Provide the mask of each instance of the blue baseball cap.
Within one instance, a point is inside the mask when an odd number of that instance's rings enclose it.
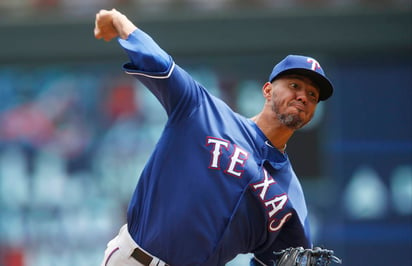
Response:
[[[312,80],[319,89],[319,101],[323,101],[329,98],[333,93],[333,85],[326,76],[318,61],[313,58],[305,56],[297,55],[289,55],[286,57],[276,65],[274,67],[269,77],[269,82],[273,82],[277,78],[282,75],[291,74],[297,74],[305,76]]]

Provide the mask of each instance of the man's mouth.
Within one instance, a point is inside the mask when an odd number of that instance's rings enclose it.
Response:
[[[294,107],[300,111],[304,112],[305,111],[305,107],[304,104],[298,102],[294,102],[288,105]]]

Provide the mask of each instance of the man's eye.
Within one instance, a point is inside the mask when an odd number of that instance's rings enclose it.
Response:
[[[316,101],[318,100],[316,94],[313,92],[311,91],[308,93],[311,98]]]
[[[295,89],[298,88],[298,84],[296,83],[290,83],[290,87],[295,88]]]

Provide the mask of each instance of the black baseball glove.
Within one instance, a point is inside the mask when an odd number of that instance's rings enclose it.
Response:
[[[340,259],[333,255],[335,253],[331,250],[323,249],[319,247],[316,247],[312,249],[305,249],[301,247],[295,248],[290,248],[274,253],[276,257],[276,261],[275,265],[278,266],[328,266],[332,262],[341,264],[342,262]]]

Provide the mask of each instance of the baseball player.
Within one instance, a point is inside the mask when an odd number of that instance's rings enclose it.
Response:
[[[126,73],[135,77],[153,93],[166,111],[168,119],[162,134],[142,173],[130,202],[127,213],[127,224],[121,228],[118,235],[108,243],[102,265],[223,265],[241,253],[254,253],[250,265],[274,265],[275,253],[290,247],[312,248],[312,244],[309,229],[308,214],[301,186],[285,151],[286,144],[295,131],[307,124],[313,116],[318,102],[326,100],[332,95],[333,87],[318,62],[311,57],[290,55],[274,66],[267,82],[262,86],[262,94],[265,99],[261,112],[252,118],[247,118],[236,113],[223,102],[212,95],[174,62],[172,57],[159,47],[152,38],[132,23],[125,15],[114,9],[97,12],[94,33],[96,38],[108,41],[116,37],[130,59],[123,67]]]

